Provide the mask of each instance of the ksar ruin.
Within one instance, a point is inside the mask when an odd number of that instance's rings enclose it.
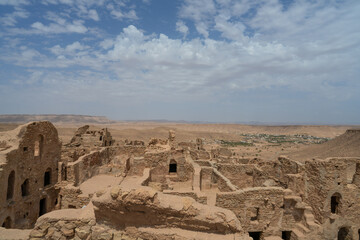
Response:
[[[337,240],[360,239],[360,158],[359,151],[360,130],[350,129],[340,136],[322,143],[321,139],[299,136],[305,141],[313,141],[316,146],[310,146],[315,156],[301,160],[301,152],[279,156],[272,160],[246,156],[233,145],[213,144],[202,138],[195,138],[191,141],[179,141],[175,130],[169,130],[167,139],[153,138],[148,141],[113,138],[110,130],[86,125],[79,128],[68,142],[61,142],[57,130],[51,122],[43,121],[21,125],[12,130],[0,132],[0,239],[97,239],[108,240],[175,239],[290,240],[321,239]],[[243,135],[244,139],[258,137],[272,143],[276,138],[263,135]],[[242,142],[246,147],[249,142]]]

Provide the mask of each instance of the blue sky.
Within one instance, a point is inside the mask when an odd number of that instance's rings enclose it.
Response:
[[[222,122],[244,122],[248,121],[302,123],[360,124],[360,1],[354,0],[132,0],[0,0],[0,114],[70,114],[103,115],[119,120],[138,120],[159,119]]]

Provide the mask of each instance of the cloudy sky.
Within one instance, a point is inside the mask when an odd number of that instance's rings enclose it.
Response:
[[[147,0],[0,0],[0,114],[70,114],[103,115],[116,120],[143,119],[159,119],[222,122],[244,122],[248,121],[302,123],[360,124],[360,0]]]

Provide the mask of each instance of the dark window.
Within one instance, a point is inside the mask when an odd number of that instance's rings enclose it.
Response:
[[[282,234],[282,239],[286,240],[290,240],[291,238],[291,233],[293,232],[289,231],[283,231]]]
[[[62,167],[62,171],[61,176],[62,176],[62,180],[67,180],[67,165],[66,167],[63,163]]]
[[[343,227],[339,229],[338,236],[338,240],[348,240],[352,239],[352,237],[350,233],[349,228],[345,227]]]
[[[171,160],[169,166],[169,173],[176,173],[177,171],[177,164],[175,160]]]
[[[341,197],[341,195],[337,193],[335,193],[331,198],[331,213],[337,214],[339,213],[339,209]]]
[[[262,232],[249,232],[249,236],[253,238],[253,240],[261,240],[262,238]]]
[[[26,152],[27,152],[28,148],[29,147],[23,147],[23,151]]]
[[[30,180],[26,179],[21,186],[21,192],[23,197],[26,196],[28,196],[30,194],[29,187],[29,181]]]
[[[44,198],[40,200],[39,207],[39,216],[40,216],[46,213],[46,198]]]
[[[3,223],[2,226],[3,228],[7,228],[7,229],[11,228],[12,222],[10,217],[7,217]]]
[[[46,170],[46,171],[44,175],[44,186],[48,186],[47,185],[51,184],[51,169],[50,169]]]
[[[68,208],[75,209],[77,208],[73,205],[70,205],[69,203]]]
[[[12,199],[13,197],[14,190],[15,178],[15,173],[16,172],[12,171],[9,176],[8,178],[7,195],[7,200]]]
[[[102,141],[102,136],[100,136],[99,139],[99,141]]]
[[[130,159],[127,159],[126,162],[126,172],[129,172],[130,168]]]

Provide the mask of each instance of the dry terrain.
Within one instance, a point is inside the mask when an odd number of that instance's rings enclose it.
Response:
[[[232,148],[240,157],[256,157],[266,159],[273,159],[281,155],[289,155],[298,160],[304,160],[314,156],[325,157],[327,151],[319,147],[324,145],[324,143],[344,133],[350,128],[359,128],[360,126],[295,125],[279,126],[250,125],[234,124],[202,124],[159,122],[117,122],[119,123],[101,124],[91,124],[98,129],[107,127],[116,141],[120,142],[126,139],[133,140],[141,140],[147,143],[150,138],[161,138],[166,139],[168,136],[168,131],[172,129],[176,131],[176,139],[178,142],[187,141],[194,141],[198,138],[203,138],[208,148],[217,145],[221,145]],[[77,128],[89,123],[84,122],[80,123],[65,123],[61,122],[55,124],[63,143],[69,142]],[[0,123],[0,131],[4,131],[13,129],[18,125],[14,123]],[[330,144],[326,143],[324,148],[335,148]],[[334,147],[340,144],[335,142]],[[345,141],[342,137],[339,141]],[[318,152],[325,152],[323,155]],[[344,151],[348,152],[345,147]],[[336,149],[331,152],[336,152]]]

